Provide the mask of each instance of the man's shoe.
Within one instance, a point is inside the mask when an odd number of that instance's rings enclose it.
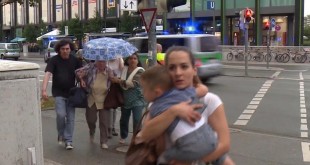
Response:
[[[102,143],[101,146],[102,149],[108,149],[108,145],[106,143]]]
[[[65,139],[61,136],[58,136],[58,144],[61,145],[63,144],[64,140]]]
[[[65,145],[66,150],[72,150],[74,148],[72,144],[73,143],[67,142]]]
[[[112,135],[114,136],[118,136],[118,134],[115,130],[115,128],[113,128],[112,131]]]

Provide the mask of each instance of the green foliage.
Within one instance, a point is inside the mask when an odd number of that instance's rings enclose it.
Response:
[[[306,37],[310,38],[310,26],[306,26],[305,28],[304,26],[304,36],[308,36]]]
[[[65,26],[68,26],[68,29],[69,35],[73,35],[79,40],[81,40],[83,38],[84,32],[84,28],[82,23],[78,17],[77,15],[76,18],[71,19],[67,21],[62,22],[62,23],[59,28],[60,32],[60,33],[64,35],[65,33]]]
[[[139,26],[140,17],[134,17],[130,16],[128,12],[124,12],[124,14],[122,16],[120,20],[121,20],[121,25],[120,23],[121,31],[124,32],[132,32],[133,30],[133,28],[137,27],[138,24]]]
[[[100,33],[102,29],[103,25],[103,20],[100,16],[99,12],[95,12],[94,14],[94,18],[89,19],[85,26],[85,32],[88,33]]]
[[[28,24],[30,25],[26,25],[24,28],[23,33],[23,37],[25,37],[26,38],[28,42],[32,43],[36,42],[36,38],[39,36],[37,32],[39,29],[39,27],[38,27],[33,24]]]

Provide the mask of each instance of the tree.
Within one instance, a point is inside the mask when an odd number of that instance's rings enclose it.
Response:
[[[17,2],[20,4],[23,4],[25,0],[0,0],[0,2],[1,6],[5,6],[4,5],[12,3]],[[29,5],[32,6],[36,5],[36,4],[41,2],[41,0],[29,0]]]
[[[310,26],[306,26],[305,28],[304,26],[304,36],[308,36],[306,37],[310,38]]]
[[[26,38],[28,42],[32,43],[36,42],[36,38],[38,37],[38,33],[37,32],[39,29],[39,27],[38,27],[33,24],[28,24],[30,25],[26,25],[24,28],[23,33],[23,37],[25,37]]]
[[[100,33],[103,27],[103,20],[100,15],[99,12],[95,11],[95,14],[94,12],[95,17],[88,20],[87,24],[85,26],[85,32],[90,33]]]
[[[65,34],[65,26],[68,26],[69,35],[73,35],[79,40],[81,40],[83,37],[84,33],[84,29],[83,25],[78,16],[75,16],[77,17],[64,22],[61,24],[59,29],[61,34]]]
[[[129,12],[124,12],[124,13],[121,18],[121,31],[126,32],[131,32],[131,33],[133,32],[133,28],[137,27],[138,24],[139,26],[140,17],[133,17],[129,15]]]

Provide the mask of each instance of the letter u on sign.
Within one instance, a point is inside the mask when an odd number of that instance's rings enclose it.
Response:
[[[215,2],[213,1],[207,1],[207,9],[212,10],[216,9],[215,8]]]

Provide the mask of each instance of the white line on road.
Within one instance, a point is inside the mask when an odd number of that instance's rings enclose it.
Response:
[[[310,162],[310,143],[305,142],[301,142],[302,151],[303,155],[303,161],[306,162]]]
[[[265,94],[269,89],[274,80],[267,80],[262,86],[250,103],[249,103],[247,107],[238,118],[239,119],[235,121],[234,125],[238,125],[242,126],[247,125],[248,122],[251,118],[253,114],[256,110],[261,101]],[[280,73],[280,72],[277,72],[272,76],[277,77]]]
[[[43,82],[43,80],[40,80],[38,81]],[[52,81],[49,81],[47,82],[52,83]]]
[[[303,80],[304,80],[304,79],[301,71],[299,74],[300,79]]]

